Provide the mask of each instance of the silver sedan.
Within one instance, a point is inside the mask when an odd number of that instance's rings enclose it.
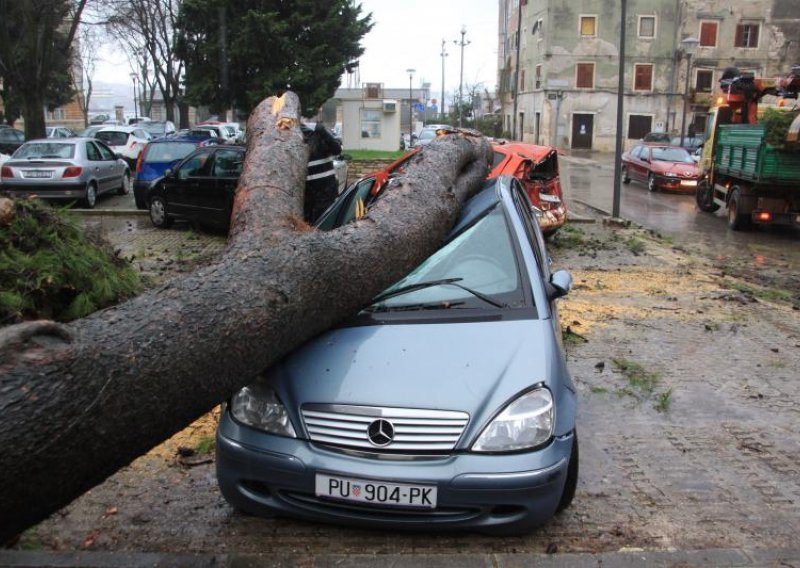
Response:
[[[61,139],[40,139],[27,142],[14,152],[10,160],[3,164],[0,173],[2,192],[15,197],[35,196],[43,199],[80,200],[83,207],[92,208],[96,205],[97,196],[105,192],[114,191],[122,195],[129,193],[131,189],[130,171],[128,165],[103,142],[88,138]]]

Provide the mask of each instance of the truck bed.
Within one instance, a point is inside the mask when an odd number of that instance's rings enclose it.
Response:
[[[787,152],[765,143],[765,126],[760,124],[750,125],[733,124],[719,126],[715,165],[717,173],[737,178],[758,184],[785,185],[797,185],[800,189],[800,152]]]

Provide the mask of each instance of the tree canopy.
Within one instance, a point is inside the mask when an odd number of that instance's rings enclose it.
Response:
[[[316,0],[184,0],[178,20],[178,53],[186,65],[186,100],[195,105],[205,105],[217,112],[233,107],[251,110],[267,93],[281,92],[289,88],[300,96],[310,116],[335,92],[345,67],[364,53],[359,41],[372,28],[371,15],[361,16],[361,5],[354,5],[348,0],[334,0],[323,2]]]

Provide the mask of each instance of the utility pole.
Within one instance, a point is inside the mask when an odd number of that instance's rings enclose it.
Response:
[[[442,62],[442,75],[441,98],[441,114],[443,119],[445,115],[445,59],[448,55],[445,49],[446,41],[445,39],[442,39],[442,49],[440,54]]]
[[[625,79],[624,75],[625,65],[625,51],[627,0],[620,0],[621,20],[620,27],[618,81],[617,105],[615,159],[614,176],[614,185],[612,209],[612,216],[619,217],[620,213],[621,191],[621,158],[622,152],[623,130],[624,93]]]
[[[138,118],[139,114],[137,106],[138,106],[137,101],[137,90],[136,85],[137,75],[134,71],[130,75],[133,85],[133,98],[134,106],[133,104],[134,114],[134,118]]]
[[[412,148],[413,144],[413,91],[412,93],[413,75],[416,69],[410,68],[405,71],[409,74],[409,143],[408,148]]]
[[[458,126],[462,127],[463,101],[463,80],[464,58],[464,47],[472,42],[470,41],[465,41],[466,28],[463,24],[460,31],[461,37],[460,43],[458,40],[453,40],[454,44],[459,45],[461,49],[460,76],[459,87],[458,110]]]
[[[513,140],[517,140],[517,125],[519,85],[520,54],[521,36],[521,32],[522,10],[523,2],[519,1],[517,22],[516,43],[515,68],[513,96],[512,137]]]

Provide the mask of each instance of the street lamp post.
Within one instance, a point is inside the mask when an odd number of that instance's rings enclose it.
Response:
[[[413,133],[413,86],[412,88],[413,80],[413,75],[416,69],[410,68],[405,71],[409,74],[409,144],[409,148],[414,144],[412,139]]]
[[[693,37],[689,37],[682,40],[683,52],[687,60],[687,65],[684,91],[683,98],[683,105],[681,127],[680,145],[683,147],[686,130],[686,123],[689,89],[689,84],[691,72],[691,64],[692,56],[699,43],[698,39]]]
[[[466,28],[463,24],[460,31],[461,37],[460,43],[458,40],[453,40],[454,44],[459,45],[461,49],[460,74],[459,87],[458,110],[458,126],[462,127],[463,99],[463,80],[464,58],[464,47],[472,42],[470,41],[465,41]]]
[[[133,104],[134,112],[134,118],[138,118],[137,99],[137,92],[136,85],[137,73],[131,73],[130,76],[132,80],[133,84],[133,92],[134,96],[133,98],[134,106]]]
[[[445,39],[442,39],[442,49],[440,54],[442,62],[442,75],[441,98],[441,115],[443,120],[446,111],[445,110],[445,59],[448,55],[445,49],[446,41]]]

